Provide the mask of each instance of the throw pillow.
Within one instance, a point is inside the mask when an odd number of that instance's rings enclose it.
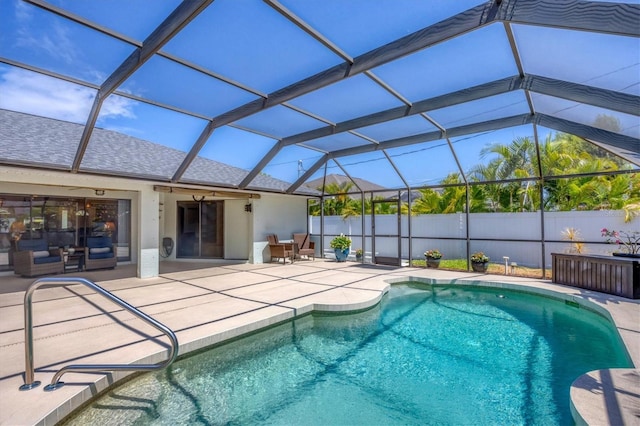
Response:
[[[90,253],[93,254],[107,253],[111,251],[111,248],[109,247],[102,247],[98,248],[90,248]]]

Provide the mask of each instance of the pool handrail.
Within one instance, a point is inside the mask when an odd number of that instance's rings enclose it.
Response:
[[[59,381],[60,377],[68,371],[78,371],[92,373],[110,371],[151,371],[165,368],[175,361],[178,354],[179,343],[174,332],[167,327],[88,279],[77,277],[47,277],[38,279],[31,284],[25,293],[24,300],[25,344],[25,383],[18,389],[23,390],[29,390],[39,386],[40,382],[34,380],[33,333],[32,310],[32,300],[35,290],[43,285],[60,286],[72,284],[83,284],[126,310],[153,327],[160,331],[168,337],[171,343],[167,359],[156,364],[74,364],[65,366],[56,372],[49,385],[45,386],[44,390],[51,391],[63,386],[64,382]]]

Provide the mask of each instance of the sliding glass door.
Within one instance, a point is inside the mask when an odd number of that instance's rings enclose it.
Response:
[[[181,258],[224,258],[223,222],[224,201],[211,201],[191,202],[177,202],[177,248],[176,257]]]
[[[32,195],[0,194],[0,271],[13,269],[13,254],[17,249],[18,241],[44,239],[50,248],[58,247],[63,248],[73,247],[80,248],[85,246],[86,237],[104,235],[111,237],[113,243],[117,245],[118,261],[130,260],[131,203],[128,199],[80,198],[69,198]]]

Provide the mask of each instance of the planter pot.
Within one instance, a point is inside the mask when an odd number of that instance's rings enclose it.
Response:
[[[471,264],[473,272],[481,272],[483,273],[487,271],[488,267],[488,262],[472,262]]]
[[[360,262],[361,260],[362,262],[363,257],[362,255],[356,255],[356,260]]]
[[[427,256],[426,260],[426,264],[427,268],[437,268],[439,267],[440,259],[428,258]]]
[[[640,258],[640,253],[627,253],[615,252],[614,251],[613,256],[621,257],[636,258]]]
[[[348,248],[343,250],[341,249],[334,249],[335,254],[337,262],[345,262],[350,252],[350,248]]]

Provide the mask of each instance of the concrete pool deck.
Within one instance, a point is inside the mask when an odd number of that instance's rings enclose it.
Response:
[[[340,311],[368,308],[378,303],[390,284],[410,279],[448,281],[469,285],[479,281],[502,287],[524,286],[561,297],[610,314],[636,367],[640,367],[640,302],[585,290],[552,284],[548,281],[516,277],[416,268],[400,268],[344,263],[319,259],[291,264],[222,264],[196,269],[162,273],[158,277],[147,279],[129,277],[99,281],[99,285],[172,329],[178,337],[180,355],[317,310]],[[0,294],[0,425],[53,425],[101,391],[129,373],[96,374],[66,373],[60,378],[66,385],[52,392],[43,391],[56,371],[67,364],[158,363],[166,358],[168,340],[156,330],[86,287],[77,284],[63,287],[41,288],[36,291],[33,304],[35,380],[43,382],[40,386],[27,391],[18,391],[24,382],[25,360],[23,305],[24,290]],[[571,390],[574,407],[588,424],[617,424],[619,418],[626,424],[637,424],[640,410],[640,375],[638,368],[626,370],[606,370],[581,377]]]

